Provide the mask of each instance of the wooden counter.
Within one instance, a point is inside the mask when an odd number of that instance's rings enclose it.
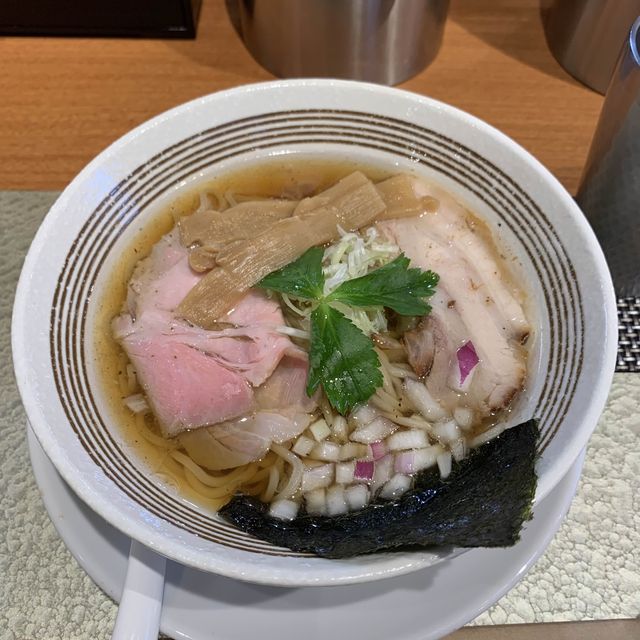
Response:
[[[204,0],[196,41],[38,38],[0,38],[0,189],[62,189],[93,156],[124,133],[154,115],[197,96],[251,82],[272,79],[247,53],[232,25],[224,0]],[[435,62],[421,74],[400,86],[406,89],[442,100],[481,118],[505,132],[539,158],[570,191],[575,192],[603,98],[572,79],[551,56],[544,39],[537,0],[452,0],[443,46]]]

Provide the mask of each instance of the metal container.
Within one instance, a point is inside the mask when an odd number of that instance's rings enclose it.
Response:
[[[242,35],[248,49],[256,60],[269,71],[280,77],[329,77],[355,79],[391,85],[399,83],[418,73],[434,59],[439,49],[450,0],[238,0]]]
[[[583,83],[602,94],[606,92],[610,80],[624,40],[633,21],[640,13],[640,0],[542,0],[542,15],[547,42],[550,49],[556,59],[570,74]]]
[[[622,51],[609,86],[576,199],[590,222],[601,244],[609,265],[617,293],[621,296],[640,296],[640,17],[633,25]]]

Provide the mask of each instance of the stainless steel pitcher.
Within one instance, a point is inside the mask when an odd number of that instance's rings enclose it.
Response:
[[[391,85],[399,83],[418,73],[434,59],[439,49],[450,0],[238,0],[242,34],[246,46],[256,60],[269,71],[280,77],[330,77],[355,79]]]
[[[541,0],[542,15],[547,43],[554,56],[563,67],[578,80],[602,94],[607,90],[621,47],[634,19],[640,14],[640,0]]]
[[[640,17],[633,24],[626,40],[609,86],[576,199],[596,233],[607,259],[617,293],[621,296],[640,297]]]

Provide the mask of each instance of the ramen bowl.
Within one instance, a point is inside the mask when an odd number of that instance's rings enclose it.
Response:
[[[34,240],[21,275],[13,316],[13,347],[16,375],[28,417],[44,450],[72,489],[91,507],[114,526],[171,559],[199,569],[258,583],[288,586],[348,584],[394,576],[434,564],[455,551],[396,551],[340,560],[323,559],[277,547],[238,531],[218,516],[181,495],[162,475],[149,472],[144,460],[131,451],[100,385],[100,364],[92,338],[110,278],[131,238],[177,198],[217,175],[258,166],[261,162],[316,158],[376,167],[391,172],[408,171],[439,183],[490,225],[497,242],[511,258],[514,274],[528,294],[527,303],[533,322],[526,386],[508,417],[514,424],[536,416],[540,426],[537,501],[542,500],[564,476],[587,443],[605,403],[615,362],[617,320],[614,294],[605,260],[590,228],[569,194],[539,162],[506,136],[486,124],[450,106],[400,90],[347,81],[297,80],[251,85],[207,96],[166,112],[130,132],[99,155],[68,186],[50,210]]]

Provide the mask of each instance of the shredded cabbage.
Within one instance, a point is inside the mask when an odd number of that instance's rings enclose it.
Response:
[[[347,232],[338,227],[341,238],[325,250],[323,258],[323,271],[325,278],[324,294],[327,295],[345,281],[363,276],[373,270],[392,262],[400,253],[399,247],[386,239],[374,228],[370,227],[364,233],[356,232]],[[377,307],[368,309],[356,308],[336,302],[332,305],[340,311],[368,336],[374,333],[387,331],[387,321],[383,308]],[[304,337],[308,339],[309,317],[313,307],[310,301],[301,299],[282,293],[281,297],[285,305],[301,318],[298,323],[302,331],[294,337],[303,338],[302,333],[307,333]]]
[[[341,238],[325,250],[323,261],[323,272],[325,276],[324,294],[327,295],[345,281],[360,277],[390,262],[398,256],[400,252],[399,246],[382,238],[376,228],[370,227],[364,233],[352,232],[348,233],[339,228]],[[345,305],[335,304],[337,308],[368,336],[372,334],[387,330],[387,321],[383,308],[359,309]]]
[[[345,281],[360,277],[390,262],[400,254],[399,246],[383,239],[374,227],[369,227],[364,235],[356,232],[348,233],[338,227],[341,236],[340,240],[328,247],[325,251],[323,261],[323,272],[325,276],[324,294],[327,295]]]

